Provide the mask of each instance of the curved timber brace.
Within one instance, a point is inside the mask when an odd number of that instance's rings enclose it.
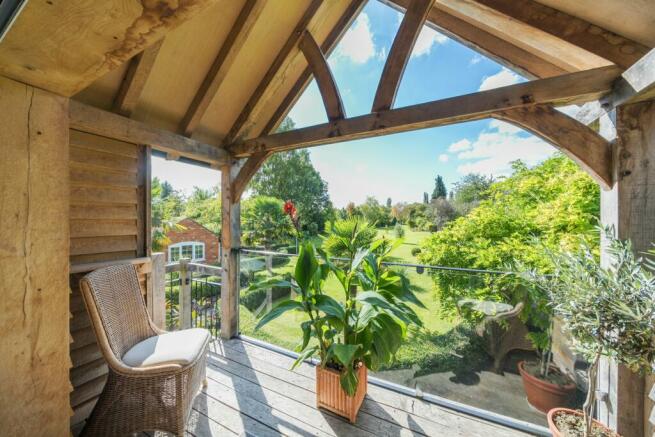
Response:
[[[611,144],[594,130],[572,118],[560,112],[550,105],[535,105],[533,106],[521,107],[493,113],[492,117],[510,123],[528,131],[546,141],[565,154],[591,175],[594,180],[600,184],[603,189],[608,190],[613,186],[612,167],[612,151]]]

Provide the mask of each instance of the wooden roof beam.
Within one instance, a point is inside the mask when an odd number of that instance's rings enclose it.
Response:
[[[560,38],[505,15],[474,0],[437,0],[435,4],[436,9],[453,15],[514,45],[530,52],[551,63],[569,72],[585,70],[611,64],[611,62]]]
[[[403,73],[408,62],[413,48],[429,12],[434,4],[434,0],[412,0],[404,16],[393,42],[386,60],[374,99],[372,107],[372,112],[377,112],[390,109],[393,106],[398,88],[402,79]]]
[[[606,190],[611,189],[612,185],[612,154],[609,142],[592,129],[570,117],[558,111],[550,105],[535,105],[527,107],[522,107],[494,113],[493,118],[503,120],[520,127],[541,138],[560,150],[585,170]]]
[[[318,85],[326,111],[329,120],[332,121],[345,118],[345,111],[339,91],[329,66],[320,48],[310,33],[305,31],[299,43],[299,46],[308,62]]]
[[[269,85],[291,52],[296,48],[303,33],[321,5],[323,0],[312,0],[307,9],[295,27],[282,48],[269,68],[230,129],[224,140],[223,144],[228,144],[232,143],[239,133],[258,103],[263,97]]]
[[[639,43],[599,27],[579,18],[567,14],[532,0],[477,0],[477,2],[495,10],[515,20],[522,22],[577,46],[608,60],[626,70],[648,52],[648,48]]]
[[[161,129],[156,128],[134,120],[75,101],[71,99],[69,108],[70,126],[73,129],[127,142],[149,145],[154,149],[163,151],[172,156],[180,156],[207,163],[214,167],[222,165],[228,160],[229,154],[223,149],[207,144]]]
[[[448,13],[433,7],[428,16],[426,25],[431,27],[464,45],[515,71],[530,79],[551,77],[567,73],[567,71],[532,53],[473,25]],[[380,0],[394,9],[404,11],[409,5],[411,0]]]
[[[262,131],[263,134],[268,134],[273,132],[279,125],[288,113],[293,105],[301,95],[303,91],[309,83],[312,73],[311,68],[307,67],[285,97]],[[327,58],[335,47],[340,39],[350,26],[365,4],[366,0],[352,0],[350,4],[321,46],[321,50]]]
[[[379,112],[281,133],[267,135],[230,146],[229,150],[237,157],[245,157],[261,151],[274,152],[314,146],[450,124],[491,117],[495,113],[510,109],[542,104],[563,104],[580,103],[595,100],[611,91],[613,81],[620,75],[620,69],[614,65],[591,70],[538,80],[406,107]]]
[[[122,115],[129,117],[138,103],[141,94],[155,62],[164,39],[162,39],[146,49],[131,59],[119,89],[114,99],[113,106],[113,110]]]
[[[237,175],[232,183],[232,189],[233,197],[238,203],[249,182],[270,155],[272,155],[272,152],[262,151],[261,152],[257,152],[247,158],[239,170]]]
[[[646,55],[624,72],[616,82],[612,94],[603,101],[605,109],[616,107],[623,104],[633,103],[655,98],[655,49],[651,49]]]
[[[198,125],[226,76],[238,53],[245,43],[264,7],[266,1],[260,0],[246,0],[246,1],[213,63],[185,114],[180,124],[180,130],[185,136],[190,136]]]

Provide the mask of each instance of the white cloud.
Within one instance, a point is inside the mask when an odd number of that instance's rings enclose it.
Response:
[[[460,152],[466,150],[471,149],[472,145],[471,141],[467,139],[462,139],[452,144],[448,147],[448,151],[452,153]]]
[[[438,157],[438,159],[440,162],[445,163],[449,161],[449,155],[445,154],[440,154]]]
[[[425,55],[429,55],[434,45],[437,44],[437,45],[444,44],[448,41],[448,38],[442,34],[424,25],[420,32],[412,52],[411,57],[419,57]]]
[[[488,90],[496,88],[515,84],[521,82],[522,80],[521,76],[520,76],[515,73],[504,67],[499,72],[493,75],[484,77],[479,87],[479,91]]]
[[[519,159],[529,165],[535,165],[553,154],[557,150],[538,137],[527,134],[517,127],[498,120],[491,120],[487,129],[480,133],[478,137],[470,143],[470,147],[457,154],[458,160],[467,161],[457,166],[457,171],[462,174],[475,173],[498,176],[510,174],[511,170],[511,162]],[[468,140],[463,140],[457,143]]]
[[[377,51],[373,39],[373,35],[370,28],[370,21],[367,13],[361,13],[350,28],[346,33],[336,49],[335,54],[339,57],[349,58],[352,62],[362,64],[366,62],[375,56]]]
[[[475,54],[471,59],[469,62],[470,67],[479,63],[483,60],[483,57],[481,55],[477,54]]]

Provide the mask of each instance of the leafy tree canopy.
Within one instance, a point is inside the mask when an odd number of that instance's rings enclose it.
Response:
[[[249,185],[256,196],[273,196],[285,200],[291,200],[297,207],[301,225],[305,233],[315,234],[322,229],[332,213],[332,207],[327,190],[327,184],[322,178],[311,162],[308,150],[298,150],[280,153],[271,156],[253,178]]]
[[[262,246],[267,249],[271,249],[273,245],[290,240],[293,234],[293,229],[290,219],[283,213],[284,202],[280,199],[267,196],[257,196],[245,200],[242,205],[242,230],[244,242],[248,245],[253,245]]]
[[[506,270],[515,259],[540,269],[548,269],[549,263],[542,250],[534,241],[535,237],[548,246],[554,248],[570,248],[576,246],[582,238],[588,240],[594,247],[598,248],[597,233],[594,228],[599,214],[599,187],[592,179],[565,156],[559,154],[530,169],[520,161],[514,163],[512,176],[491,184],[487,192],[488,197],[466,215],[449,223],[440,231],[425,240],[420,260],[427,264],[468,268]],[[435,277],[445,310],[454,311],[458,300],[469,297],[510,302],[517,299],[516,288],[504,286],[502,280],[493,279],[491,275],[474,279],[471,275],[441,274]]]
[[[432,199],[446,198],[448,194],[446,189],[445,184],[441,175],[437,175],[437,177],[435,180],[435,187],[432,194]]]
[[[191,195],[186,201],[184,209],[184,216],[193,219],[215,233],[220,233],[222,211],[221,210],[221,202],[219,185],[207,190],[196,187]]]
[[[483,200],[488,197],[487,191],[494,181],[493,177],[489,177],[478,174],[471,173],[466,175],[459,181],[454,184],[455,186],[453,196],[454,200],[458,202],[469,203]]]

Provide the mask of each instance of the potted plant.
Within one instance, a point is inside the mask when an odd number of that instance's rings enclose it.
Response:
[[[553,309],[548,290],[542,287],[527,286],[522,288],[525,294],[524,300],[529,306],[529,331],[526,336],[538,354],[538,360],[520,361],[518,367],[529,404],[543,413],[548,413],[552,408],[568,406],[576,391],[576,384],[569,376],[562,372],[552,363]],[[517,262],[513,265],[516,272],[524,272],[523,278],[532,279],[537,273],[533,270],[529,270],[523,263]]]
[[[301,325],[303,335],[302,342],[297,350],[300,354],[292,368],[310,357],[318,356],[319,362],[316,368],[317,405],[354,421],[366,393],[367,369],[376,370],[381,366],[390,362],[406,337],[410,326],[422,326],[422,322],[408,304],[423,306],[409,288],[409,283],[402,275],[385,267],[382,262],[394,247],[388,240],[378,240],[365,247],[357,247],[358,233],[363,229],[355,226],[350,236],[342,241],[349,255],[348,261],[332,260],[324,251],[315,249],[311,243],[305,243],[301,246],[293,277],[288,280],[271,278],[254,285],[250,288],[266,288],[274,285],[290,287],[298,297],[280,302],[259,320],[256,330],[288,311],[297,311],[306,314],[306,320]],[[326,280],[333,275],[339,284],[339,290],[326,290]],[[342,297],[339,301],[334,297],[338,291]]]
[[[587,358],[590,364],[588,371],[589,388],[582,412],[561,408],[552,409],[548,414],[549,427],[554,436],[614,436],[618,435],[591,417],[595,402],[598,366],[601,356],[607,356],[637,372],[651,372],[655,354],[655,277],[642,258],[635,256],[629,241],[622,241],[616,238],[612,229],[605,229],[606,248],[610,262],[607,268],[603,266],[591,248],[584,241],[577,252],[557,252],[545,250],[554,267],[552,274],[533,274],[533,280],[537,286],[549,293],[554,312],[562,318],[573,340],[573,347]]]

